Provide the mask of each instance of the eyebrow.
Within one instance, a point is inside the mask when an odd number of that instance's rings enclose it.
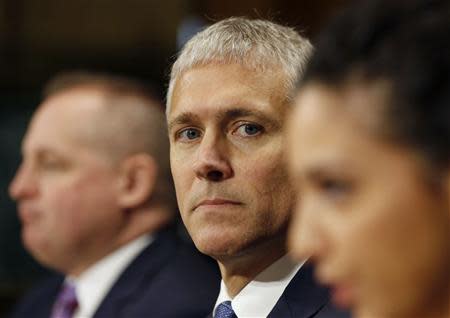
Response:
[[[50,156],[60,157],[64,157],[66,155],[65,154],[58,150],[47,146],[41,146],[36,148],[32,151],[39,157]],[[23,158],[26,154],[26,150],[24,145],[21,150],[21,154]]]
[[[255,110],[251,110],[240,108],[233,108],[227,110],[221,114],[217,114],[217,117],[222,118],[233,119],[241,117],[254,116],[265,118],[268,116],[259,111]]]
[[[345,176],[352,175],[351,170],[347,168],[352,166],[350,161],[343,160],[335,162],[329,162],[325,161],[314,164],[307,166],[305,170],[304,169],[306,178],[311,180],[321,178],[330,174],[337,176]]]
[[[195,121],[199,121],[200,120],[199,116],[191,112],[186,112],[179,115],[172,120],[168,123],[168,128],[169,132],[174,126],[186,124],[191,123]]]
[[[227,110],[222,113],[217,114],[218,119],[222,119],[226,118],[227,120],[231,120],[242,117],[247,117],[252,116],[256,117],[260,120],[261,120],[267,125],[278,128],[282,125],[282,124],[273,118],[268,114],[256,109],[252,109],[240,108],[236,107],[238,108],[232,108]]]

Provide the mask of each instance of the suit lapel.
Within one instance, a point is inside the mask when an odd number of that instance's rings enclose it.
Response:
[[[268,317],[271,318],[285,317],[306,318],[314,317],[329,301],[329,294],[327,288],[318,285],[313,276],[313,268],[307,261],[293,278],[285,290]]]
[[[94,315],[95,318],[103,318],[117,317],[126,310],[126,305],[130,300],[134,298],[133,295],[148,287],[148,283],[170,259],[176,248],[176,240],[173,234],[169,231],[159,234],[155,240],[139,254],[119,277],[117,281],[105,297]]]

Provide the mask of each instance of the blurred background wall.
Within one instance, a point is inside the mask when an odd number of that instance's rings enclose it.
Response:
[[[295,27],[312,38],[336,11],[349,0],[208,0],[129,0],[125,1],[113,0],[0,0],[0,223],[0,317],[4,316],[16,299],[38,278],[45,273],[24,250],[20,242],[20,226],[16,216],[15,205],[8,197],[7,187],[20,161],[20,142],[31,114],[39,102],[41,86],[56,72],[73,69],[86,69],[110,72],[137,77],[153,85],[162,97],[165,91],[169,68],[175,54],[184,41],[203,26],[223,18],[236,15],[269,19]]]

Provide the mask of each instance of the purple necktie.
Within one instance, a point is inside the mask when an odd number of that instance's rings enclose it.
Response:
[[[78,302],[76,297],[75,286],[69,282],[65,282],[62,288],[59,293],[55,303],[54,303],[52,311],[51,318],[71,318],[78,306]]]

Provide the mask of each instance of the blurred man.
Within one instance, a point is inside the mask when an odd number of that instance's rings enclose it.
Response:
[[[294,194],[289,183],[284,164],[283,139],[284,116],[289,104],[291,91],[312,50],[311,44],[292,29],[266,21],[231,18],[215,24],[198,34],[186,44],[172,69],[167,100],[167,116],[171,149],[171,165],[179,206],[183,220],[198,249],[217,260],[222,274],[221,290],[213,311],[213,317],[340,317],[328,304],[328,291],[315,283],[308,264],[292,262],[286,254],[286,230],[294,203]]]
[[[16,309],[12,317],[142,317],[146,316],[185,317],[205,315],[213,304],[219,287],[219,277],[214,266],[177,239],[171,227],[176,215],[168,161],[168,145],[163,112],[159,104],[141,85],[126,79],[92,74],[68,74],[55,79],[47,86],[45,99],[34,114],[22,145],[23,161],[10,187],[10,194],[18,203],[19,216],[22,222],[22,240],[27,250],[42,264],[63,274],[46,281],[28,295]]]

